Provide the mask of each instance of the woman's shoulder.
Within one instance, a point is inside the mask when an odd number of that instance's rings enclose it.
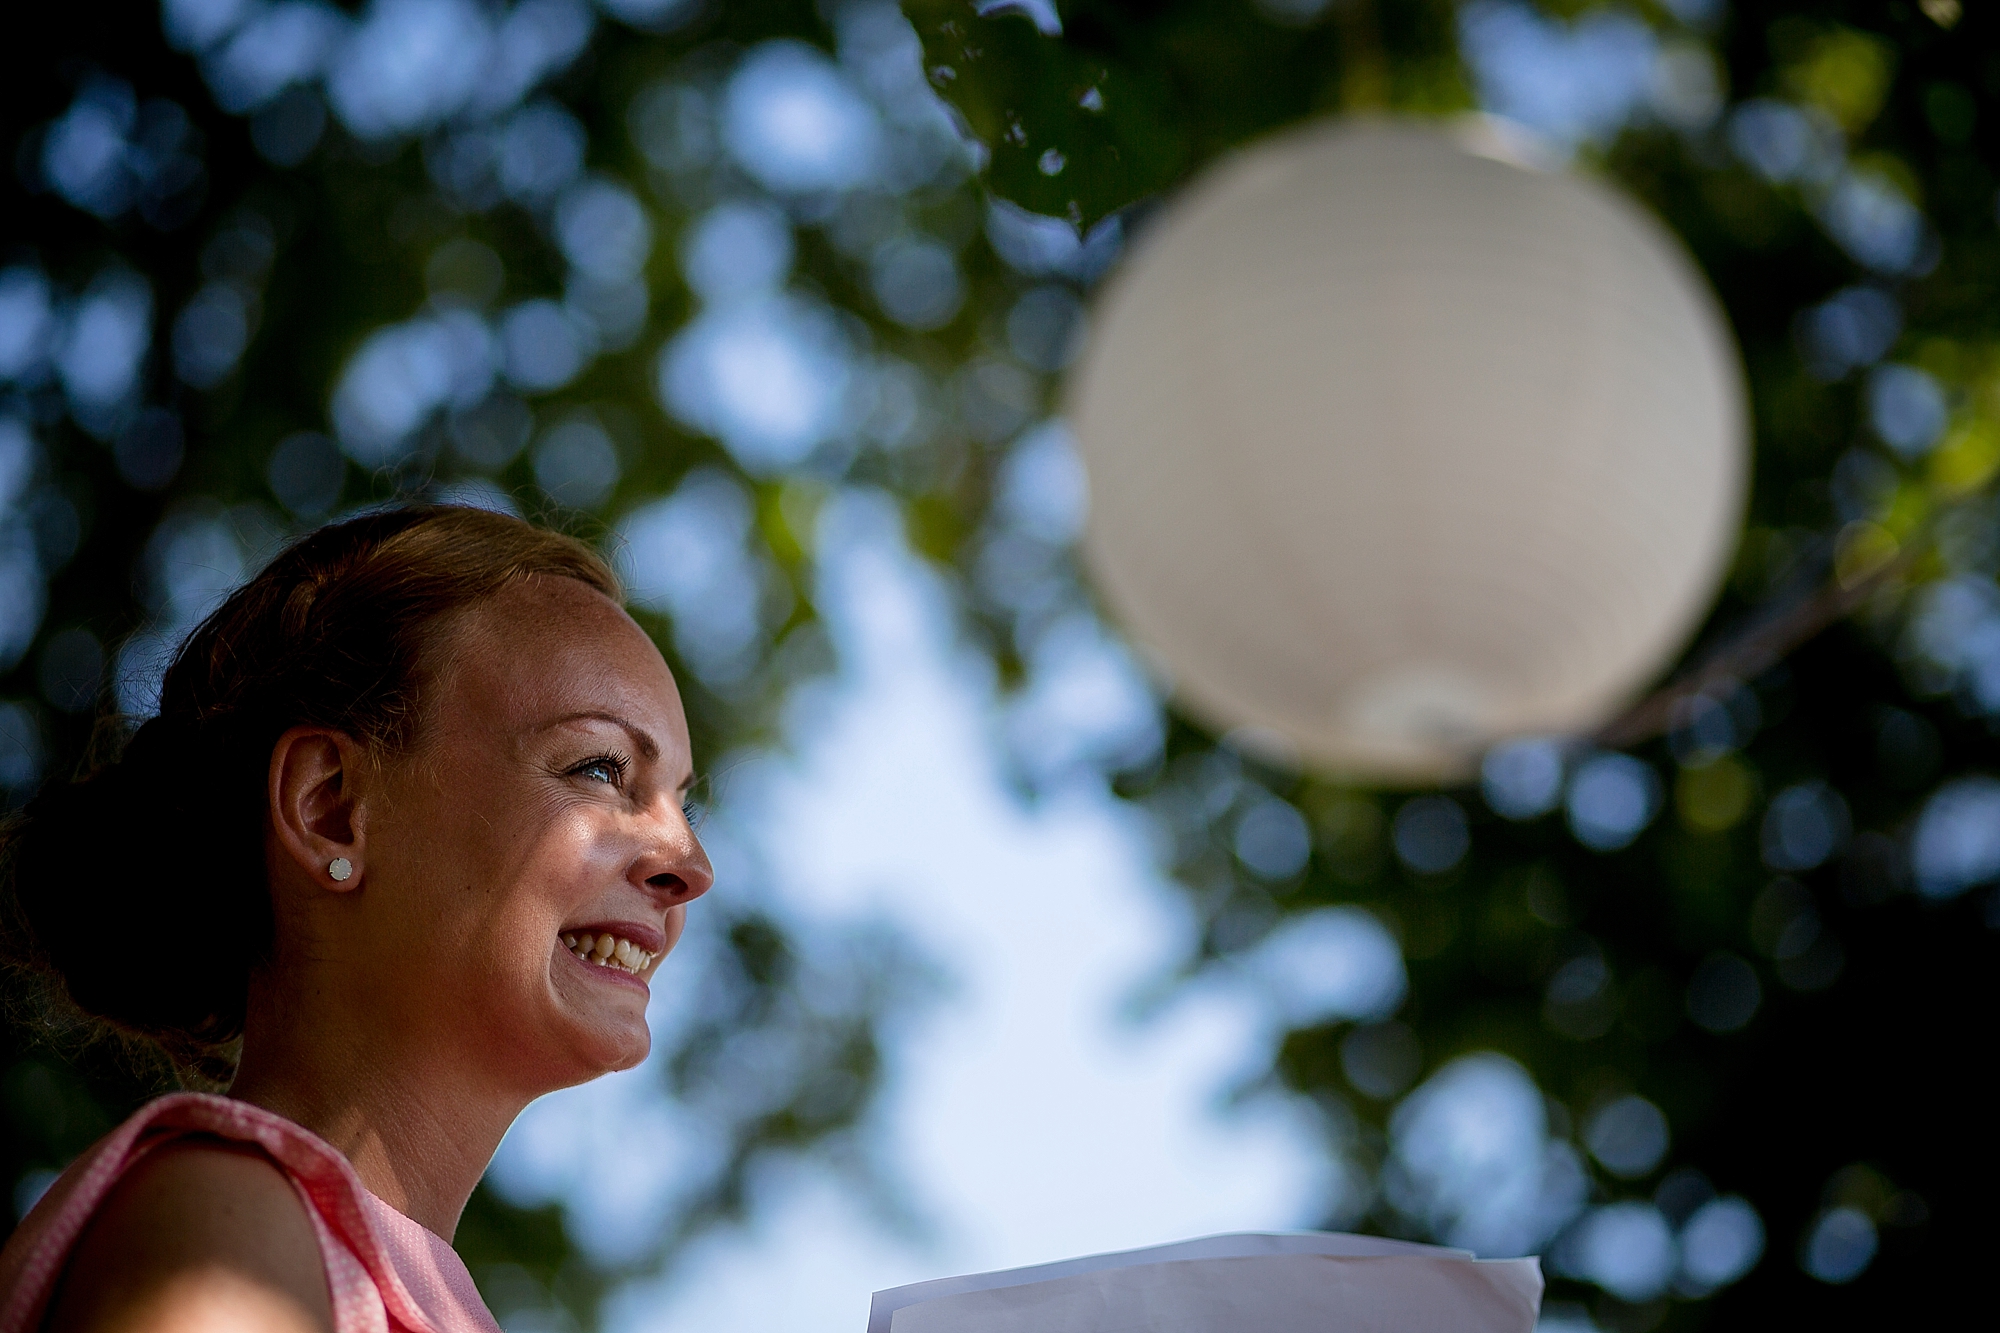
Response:
[[[285,1172],[256,1146],[209,1137],[189,1137],[163,1144],[125,1170],[93,1211],[63,1270],[42,1327],[63,1332],[103,1328],[331,1330],[333,1317],[321,1247],[303,1201]]]
[[[223,1097],[183,1093],[157,1099],[141,1108],[70,1166],[29,1213],[0,1253],[0,1333],[96,1326],[118,1301],[130,1301],[148,1282],[165,1291],[197,1272],[251,1278],[303,1304],[306,1328],[330,1326],[343,1328],[372,1326],[380,1319],[376,1277],[388,1266],[368,1237],[359,1199],[365,1193],[338,1152],[300,1127],[264,1109]],[[204,1313],[194,1326],[228,1326]],[[288,1321],[259,1316],[260,1324],[287,1328]]]

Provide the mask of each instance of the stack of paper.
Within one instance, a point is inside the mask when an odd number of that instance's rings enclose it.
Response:
[[[868,1333],[1249,1333],[1532,1333],[1544,1284],[1537,1259],[1479,1260],[1465,1252],[1376,1238],[1328,1233],[1244,1233],[992,1273],[946,1278],[875,1293]]]

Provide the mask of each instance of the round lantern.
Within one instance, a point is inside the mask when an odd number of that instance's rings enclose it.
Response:
[[[1311,764],[1368,781],[1423,782],[1462,776],[1486,746],[1515,734],[1585,732],[1604,722],[1668,662],[1711,600],[1740,522],[1748,465],[1743,380],[1734,344],[1714,297],[1673,235],[1605,184],[1520,163],[1443,124],[1361,119],[1311,126],[1259,144],[1212,167],[1147,227],[1101,295],[1066,404],[1092,486],[1084,556],[1109,606],[1169,679],[1186,709],[1216,726],[1274,732]]]

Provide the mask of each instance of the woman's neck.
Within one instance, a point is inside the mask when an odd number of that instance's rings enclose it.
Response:
[[[504,1133],[530,1099],[483,1088],[474,1073],[435,1049],[385,1049],[381,1043],[358,1043],[329,1032],[272,1031],[253,1021],[245,1038],[244,1055],[230,1095],[272,1111],[315,1133],[347,1157],[365,1187],[386,1203],[448,1241]]]

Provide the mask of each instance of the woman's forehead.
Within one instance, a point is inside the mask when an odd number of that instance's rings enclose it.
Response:
[[[513,723],[534,724],[556,715],[601,711],[623,716],[649,730],[666,730],[660,741],[668,746],[686,730],[677,687],[656,645],[622,609],[594,589],[572,580],[523,580],[471,610],[454,629],[446,704],[453,695],[480,711],[500,710]]]

